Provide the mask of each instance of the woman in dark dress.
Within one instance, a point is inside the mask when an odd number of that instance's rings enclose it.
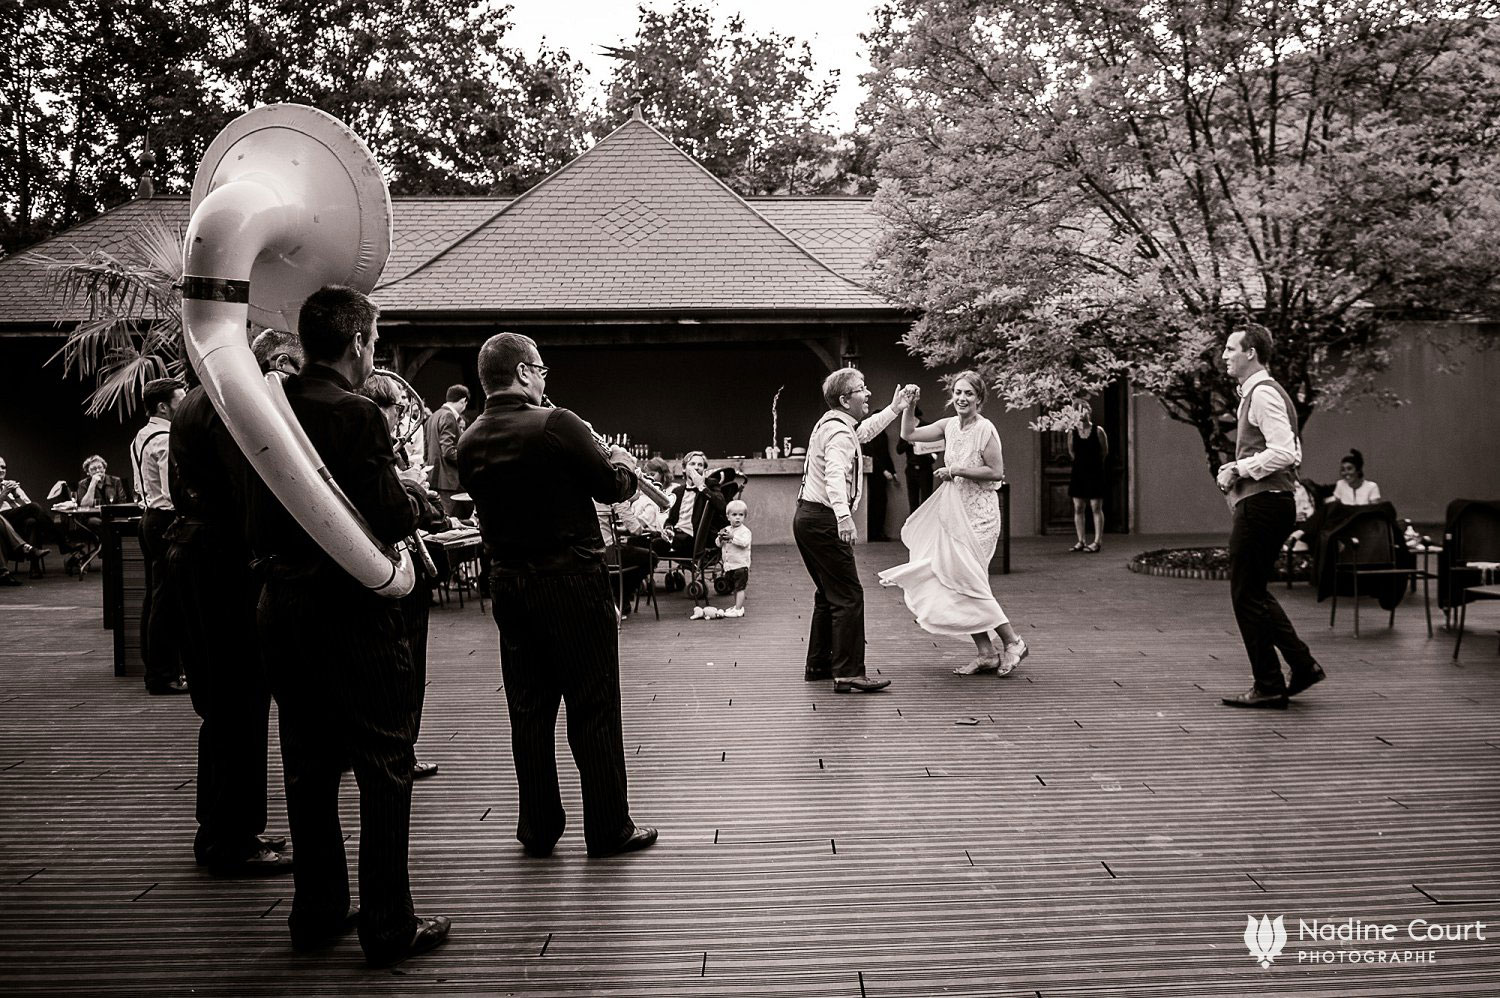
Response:
[[[1094,425],[1089,410],[1084,408],[1081,428],[1068,431],[1068,448],[1072,463],[1069,486],[1069,495],[1072,499],[1076,541],[1071,550],[1076,552],[1098,553],[1102,546],[1103,514],[1103,499],[1106,487],[1105,464],[1109,449],[1108,440],[1104,430]],[[1086,509],[1091,508],[1094,530],[1093,543],[1085,543]]]

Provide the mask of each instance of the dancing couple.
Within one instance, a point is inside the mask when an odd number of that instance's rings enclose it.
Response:
[[[913,409],[920,392],[915,384],[897,389],[889,407],[868,416],[870,392],[860,371],[847,367],[828,376],[822,388],[828,411],[814,428],[793,528],[795,540],[816,588],[804,678],[809,681],[833,679],[835,693],[878,692],[891,683],[865,675],[863,597],[853,553],[861,471],[859,444],[879,433],[899,415],[902,439],[908,442],[946,441],[946,466],[935,473],[940,486],[908,519],[901,532],[912,560],[881,573],[881,584],[900,586],[920,626],[931,633],[972,638],[977,656],[953,671],[957,674],[1010,673],[1029,652],[989,590],[988,567],[1001,528],[998,495],[1004,471],[998,431],[981,413],[988,390],[977,372],[965,371],[953,378],[949,401],[955,415],[918,427]],[[991,631],[1003,642],[997,651]]]

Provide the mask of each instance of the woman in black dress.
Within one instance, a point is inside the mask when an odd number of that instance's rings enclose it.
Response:
[[[1072,499],[1076,541],[1071,550],[1075,552],[1097,553],[1101,550],[1103,525],[1103,497],[1106,489],[1105,464],[1109,449],[1107,436],[1102,428],[1093,425],[1090,411],[1085,407],[1081,427],[1068,432],[1068,448],[1072,463],[1069,486],[1069,495]],[[1085,543],[1086,507],[1091,508],[1093,518],[1094,538],[1092,543]]]

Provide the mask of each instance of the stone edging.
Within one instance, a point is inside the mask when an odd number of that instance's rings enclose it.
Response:
[[[1231,577],[1227,569],[1180,568],[1149,565],[1133,560],[1127,563],[1127,569],[1135,573],[1162,577],[1185,578],[1214,581],[1227,581]]]

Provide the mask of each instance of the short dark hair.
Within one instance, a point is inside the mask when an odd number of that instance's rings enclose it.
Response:
[[[470,396],[469,390],[463,384],[457,384],[449,387],[446,393],[445,401],[450,403],[461,401],[467,402]]]
[[[154,415],[157,406],[170,401],[178,390],[186,390],[183,382],[176,378],[159,378],[147,382],[143,388],[142,399],[145,408],[148,415]]]
[[[481,385],[487,394],[510,387],[515,381],[515,370],[518,364],[529,361],[538,351],[536,342],[528,336],[511,332],[502,332],[491,337],[482,345],[478,359],[478,372]]]
[[[1245,350],[1254,349],[1258,363],[1269,367],[1274,349],[1274,340],[1270,331],[1261,324],[1253,322],[1247,322],[1235,331],[1243,333],[1241,348]]]
[[[305,300],[299,312],[298,334],[308,361],[330,361],[338,359],[355,339],[368,331],[379,313],[379,307],[364,294],[348,286],[330,285],[319,289]]]
[[[299,335],[287,331],[268,328],[257,335],[251,344],[251,349],[263,373],[269,371],[274,359],[282,355],[288,355],[295,360],[299,368],[304,365],[305,355]]]
[[[1363,474],[1364,462],[1363,455],[1358,449],[1350,448],[1349,453],[1342,458],[1341,463],[1350,463],[1359,473]]]

